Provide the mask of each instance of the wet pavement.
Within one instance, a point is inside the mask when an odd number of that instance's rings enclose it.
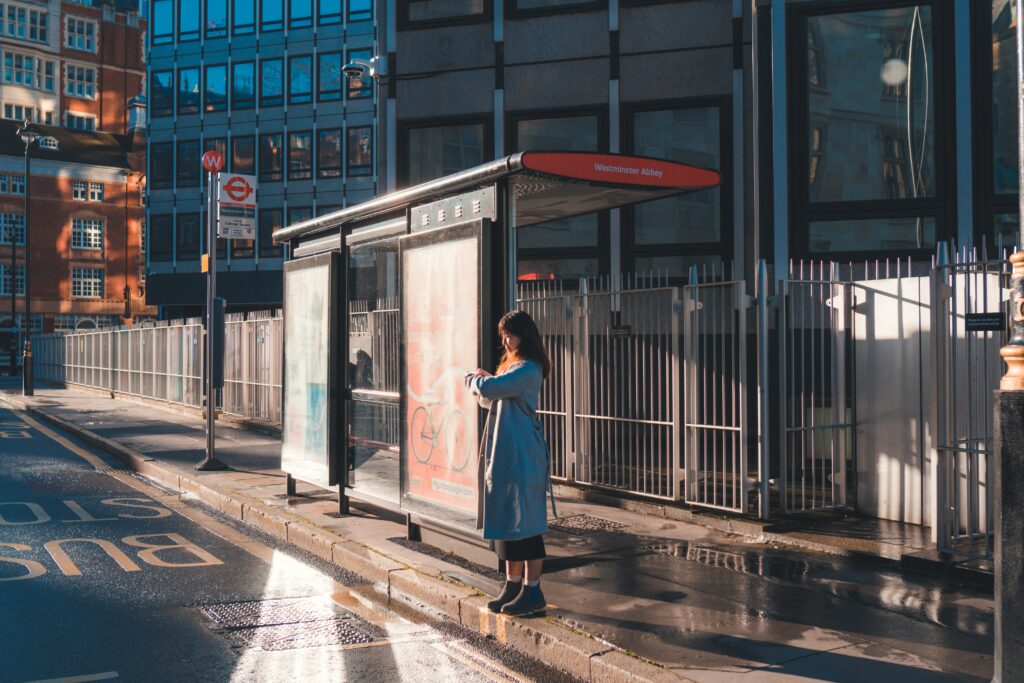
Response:
[[[547,535],[549,555],[543,588],[553,606],[548,615],[616,647],[662,665],[686,679],[698,681],[914,681],[985,680],[991,679],[993,606],[991,592],[939,577],[899,572],[888,565],[848,557],[782,548],[689,524],[578,501],[560,502],[558,528]],[[402,541],[403,520],[357,505],[351,518],[330,517],[337,508],[331,494],[300,483],[301,499],[284,497],[277,440],[231,428],[219,428],[219,456],[239,471],[203,476],[234,482],[240,493],[303,515],[311,521],[410,564],[439,567],[436,572],[493,594],[500,585],[486,557],[474,566]],[[184,470],[200,459],[203,440],[201,421],[143,405],[65,390],[46,390],[43,409]]]
[[[153,486],[98,453],[18,413],[0,409],[0,615],[0,681],[82,680],[167,681],[419,681],[569,680],[548,667],[519,657],[464,630],[383,608],[371,598],[372,589],[362,578],[260,536],[199,504]]]

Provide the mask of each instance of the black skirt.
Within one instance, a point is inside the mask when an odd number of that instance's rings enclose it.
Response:
[[[499,559],[506,561],[525,561],[543,559],[546,555],[544,542],[542,534],[523,539],[506,541],[494,540],[494,549]]]

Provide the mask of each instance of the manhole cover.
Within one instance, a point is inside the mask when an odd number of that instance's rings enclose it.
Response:
[[[314,598],[298,598],[201,605],[198,610],[213,622],[213,628],[234,645],[242,648],[274,651],[325,646],[336,646],[368,643],[384,639],[387,635],[383,630],[336,605]]]
[[[620,523],[584,514],[581,514],[557,519],[549,524],[553,529],[574,534],[583,534],[616,531],[626,528],[627,525]]]

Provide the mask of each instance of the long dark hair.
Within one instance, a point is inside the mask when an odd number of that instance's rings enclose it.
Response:
[[[519,338],[520,342],[518,348],[511,352],[503,352],[497,371],[499,375],[515,363],[526,360],[532,360],[540,366],[545,380],[548,376],[551,368],[550,361],[542,342],[539,331],[534,321],[529,314],[520,310],[514,310],[505,314],[498,323],[498,335],[511,335]]]

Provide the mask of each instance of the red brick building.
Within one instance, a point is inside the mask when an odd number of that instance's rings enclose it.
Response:
[[[32,144],[28,231],[32,325],[34,331],[70,330],[129,323],[141,317],[154,317],[157,309],[145,306],[143,241],[145,214],[143,205],[145,157],[144,118],[140,113],[133,136],[83,131],[34,124],[32,128],[50,141]],[[25,205],[24,146],[17,134],[19,123],[0,120],[0,328],[10,328],[11,294],[11,238],[15,238],[15,307],[21,324],[25,305]],[[0,364],[10,342],[0,339]]]
[[[132,97],[142,92],[146,69],[144,43],[146,25],[138,10],[138,0],[78,0],[71,2],[56,0],[1,0],[0,9],[0,50],[4,66],[0,73],[0,118],[19,121],[27,119],[33,122],[84,130],[97,130],[125,134],[129,131],[125,106]]]

